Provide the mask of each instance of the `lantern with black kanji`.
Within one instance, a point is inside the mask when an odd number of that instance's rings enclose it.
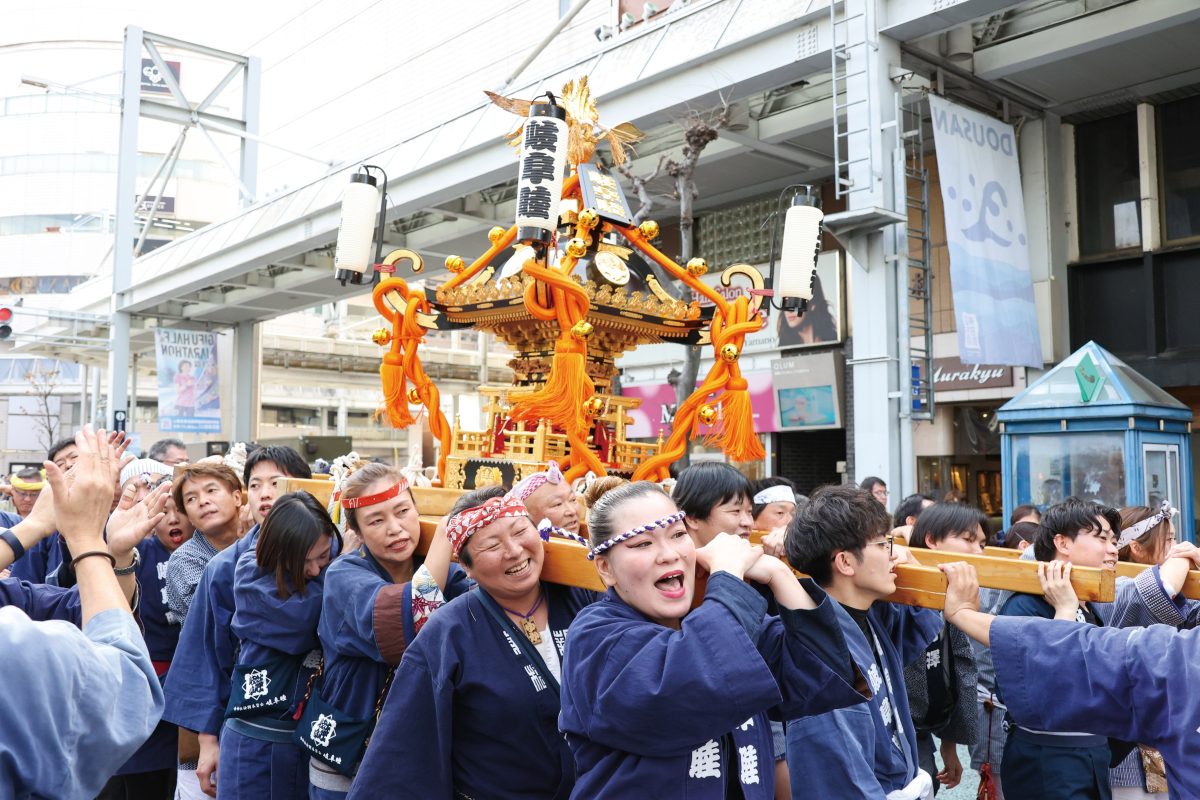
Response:
[[[553,95],[547,93],[548,102],[536,102],[532,104],[522,131],[516,214],[517,240],[528,243],[550,243],[558,227],[560,202],[567,154],[568,130],[565,110],[555,102]]]

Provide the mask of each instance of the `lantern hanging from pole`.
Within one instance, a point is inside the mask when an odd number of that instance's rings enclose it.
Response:
[[[536,102],[531,105],[521,134],[521,154],[518,184],[516,220],[518,242],[550,244],[559,226],[559,209],[568,148],[568,127],[566,110],[557,104],[552,94],[548,93],[548,102]]]
[[[376,215],[379,211],[382,193],[375,177],[364,172],[352,174],[350,184],[346,187],[342,201],[340,221],[335,254],[336,279],[342,284],[363,284],[363,276],[373,265],[371,260],[373,239],[376,231]]]
[[[781,308],[804,311],[813,295],[813,285],[817,256],[820,251],[822,227],[824,215],[818,205],[819,201],[808,186],[804,191],[794,196],[785,216],[780,260],[774,295]]]

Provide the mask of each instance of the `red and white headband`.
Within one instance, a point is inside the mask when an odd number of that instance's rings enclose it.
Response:
[[[402,492],[409,489],[408,482],[402,479],[395,484],[379,493],[349,498],[344,496],[340,501],[343,509],[356,509],[373,505],[387,501],[397,496]]]
[[[446,534],[451,544],[453,554],[457,557],[472,535],[492,523],[503,518],[528,517],[528,511],[522,501],[510,495],[491,498],[482,505],[466,509],[452,516],[448,521],[446,527]]]

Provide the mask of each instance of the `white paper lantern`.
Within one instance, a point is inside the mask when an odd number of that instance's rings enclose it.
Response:
[[[815,206],[816,198],[809,195],[797,195],[792,206],[786,212],[778,277],[776,281],[775,297],[783,307],[804,308],[813,295],[813,280],[822,231],[823,212]]]
[[[364,173],[357,173],[351,176],[351,182],[346,188],[342,199],[341,214],[335,256],[335,267],[338,279],[344,284],[348,278],[354,284],[361,283],[363,274],[372,266],[372,248],[380,202],[381,192],[374,177]]]
[[[547,243],[552,241],[559,223],[559,209],[566,162],[568,131],[565,110],[552,101],[545,103],[533,103],[522,131],[520,164],[518,182],[516,220],[518,241]]]

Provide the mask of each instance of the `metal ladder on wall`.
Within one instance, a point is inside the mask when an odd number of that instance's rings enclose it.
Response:
[[[901,121],[901,145],[904,150],[905,207],[908,220],[906,227],[907,259],[907,331],[909,338],[909,367],[911,374],[911,415],[913,419],[931,420],[934,415],[933,346],[929,189],[928,172],[925,161],[924,130],[926,101],[924,89],[902,88],[898,95],[897,119]]]
[[[875,175],[872,154],[875,148],[871,146],[865,147],[865,154],[854,158],[849,158],[849,143],[852,136],[872,133],[869,125],[851,129],[849,110],[864,104],[869,110],[871,106],[872,92],[871,82],[867,74],[867,48],[873,45],[869,40],[870,21],[867,10],[874,4],[857,0],[842,0],[842,15],[838,15],[838,0],[830,0],[829,6],[832,37],[831,56],[831,83],[833,107],[833,149],[835,198],[842,199],[855,192],[870,189],[870,184],[857,186],[847,172],[852,165],[868,162],[868,174]],[[849,81],[862,78],[863,95],[850,100],[847,91]],[[846,120],[840,118],[845,112]]]

